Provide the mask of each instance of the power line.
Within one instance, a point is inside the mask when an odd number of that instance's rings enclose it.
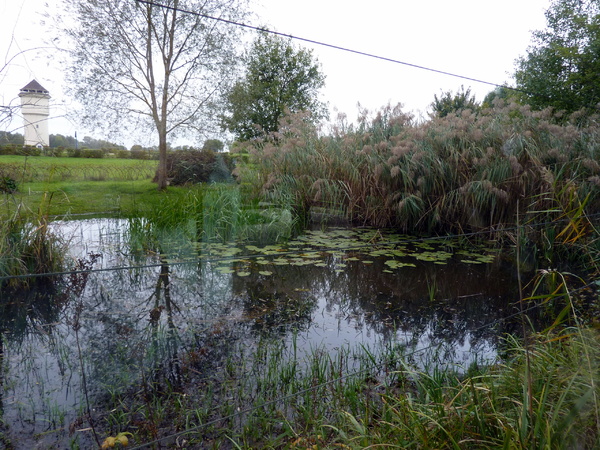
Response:
[[[353,49],[308,38],[293,35],[275,31],[269,29],[218,17],[211,16],[207,14],[196,12],[154,2],[150,0],[135,0],[135,2],[183,13],[193,15],[252,30],[271,34],[316,45],[376,59],[402,65],[443,75],[492,86],[497,87],[502,87],[514,91],[536,96],[541,96],[539,94],[501,84],[433,68],[367,52]]]

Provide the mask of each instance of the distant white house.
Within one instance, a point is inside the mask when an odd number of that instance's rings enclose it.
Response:
[[[24,141],[25,145],[36,146],[49,146],[49,133],[48,129],[49,103],[50,96],[48,91],[35,80],[33,80],[20,90],[19,96],[21,99],[21,110],[24,121]]]

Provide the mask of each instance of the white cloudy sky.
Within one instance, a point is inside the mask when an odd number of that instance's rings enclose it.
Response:
[[[531,31],[545,26],[544,12],[551,0],[507,0],[500,2],[481,0],[374,0],[366,1],[330,0],[254,0],[255,25],[267,25],[276,31],[434,69],[496,83],[510,82],[515,59],[524,54],[531,41]],[[357,114],[356,103],[372,110],[388,104],[404,103],[406,110],[424,115],[435,94],[449,90],[456,91],[462,85],[469,87],[480,101],[491,90],[490,86],[320,46],[301,43],[305,47],[313,48],[327,78],[323,94],[332,111],[339,110],[353,120]],[[50,91],[52,98],[50,132],[71,135],[78,131],[79,137],[87,134],[101,139],[91,130],[81,130],[77,124],[60,117],[68,110],[73,110],[74,102],[62,94],[61,70],[52,51],[29,50],[43,45],[43,35],[49,33],[42,14],[52,13],[60,7],[60,0],[2,0],[0,11],[0,105],[18,104],[18,90],[34,78]],[[19,132],[19,123],[14,122],[2,129]],[[16,53],[24,49],[25,53],[11,60]]]

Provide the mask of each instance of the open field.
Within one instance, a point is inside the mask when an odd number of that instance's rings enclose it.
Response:
[[[59,217],[83,215],[103,215],[119,213],[128,214],[133,211],[144,210],[157,200],[168,195],[179,196],[184,190],[180,188],[171,188],[168,193],[159,193],[151,180],[156,168],[156,161],[117,159],[92,159],[57,157],[29,157],[6,155],[0,157],[0,175],[10,177],[16,181],[18,189],[11,195],[4,194],[0,202],[0,217],[10,216],[19,207],[22,214],[34,216],[41,212],[50,216]]]
[[[1,155],[0,160],[0,175],[12,177],[17,183],[38,182],[75,181],[141,180],[152,179],[158,162],[141,160],[108,158],[95,159],[83,158],[53,157],[39,156],[31,157],[12,155]]]

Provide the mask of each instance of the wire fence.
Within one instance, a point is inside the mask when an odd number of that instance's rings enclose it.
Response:
[[[360,370],[350,371],[340,376],[299,391],[264,402],[264,403],[243,409],[229,415],[210,420],[200,425],[175,433],[132,447],[131,450],[136,450],[146,448],[168,441],[172,441],[180,437],[194,433],[218,423],[246,415],[269,406],[290,400],[312,391],[317,391],[322,388],[330,386],[352,377],[360,375],[373,373],[373,371],[384,367],[384,365],[389,365],[389,361],[376,363],[366,368]],[[471,331],[477,331],[496,326],[501,322],[519,317],[538,308],[538,305],[533,305],[528,307],[507,316],[482,325]],[[408,352],[402,355],[402,359],[406,360],[414,356],[437,348],[440,344],[433,344]],[[570,294],[574,294],[578,291],[585,290],[596,283],[589,283],[570,292]]]
[[[523,224],[518,226],[506,226],[499,224],[489,229],[464,233],[422,237],[409,236],[405,239],[380,243],[379,245],[391,246],[395,245],[459,239],[464,239],[480,237],[496,237],[500,234],[513,232],[527,228],[536,228],[570,222],[569,217],[550,221]],[[50,272],[0,276],[0,281],[7,281],[13,279],[21,279],[59,276],[81,274],[85,273],[89,274],[102,272],[134,270],[153,268],[159,268],[166,264],[162,262],[92,269],[78,270],[70,270]],[[183,261],[168,261],[168,266],[196,265],[202,262],[217,263],[243,259],[248,260],[265,257],[263,254],[237,254],[232,256],[210,257],[200,257]],[[336,247],[320,246],[310,250],[314,252],[350,251],[373,247],[379,244],[370,242],[363,244],[353,244],[347,247]],[[291,251],[278,251],[276,256],[289,256],[298,254],[297,250]],[[586,216],[590,220],[600,218],[600,212]]]
[[[232,419],[244,416],[277,403],[284,402],[309,392],[323,388],[339,382],[347,378],[361,375],[367,372],[382,369],[383,362],[361,370],[348,372],[339,377],[331,379],[306,389],[300,390],[288,395],[278,397],[258,405],[245,408],[228,415],[213,419],[197,426],[150,441],[132,448],[146,448],[190,434],[198,432],[207,427]],[[540,227],[555,224],[559,222],[568,222],[567,218],[545,222],[540,222],[510,227],[500,227],[496,229],[442,236],[424,237],[408,237],[390,242],[382,242],[381,245],[403,245],[409,243],[438,242],[450,239],[467,239],[481,237],[488,237],[500,233],[514,233],[524,227]],[[85,270],[76,270],[39,274],[23,275],[18,278],[100,273],[104,272],[159,268],[165,266],[164,262],[159,263],[132,265]],[[216,263],[244,259],[252,259],[258,257],[264,257],[264,255],[247,254],[239,255],[228,257],[217,257],[197,258],[192,260],[168,262],[168,265],[173,266],[196,264],[207,261]],[[532,305],[525,309],[477,327],[471,331],[482,330],[496,326],[502,322],[521,316],[536,309],[538,305]],[[344,251],[351,251],[366,248],[372,248],[378,244],[366,243],[361,245],[353,244],[346,247],[335,247],[321,246],[310,250],[319,252]],[[404,354],[403,358],[408,358],[435,348],[440,344],[432,344]],[[571,291],[573,293],[595,286],[594,281]],[[278,252],[277,256],[290,255],[296,255],[298,250],[283,252]],[[589,220],[600,218],[600,213],[589,216]],[[14,277],[0,277],[0,280],[7,280]]]

